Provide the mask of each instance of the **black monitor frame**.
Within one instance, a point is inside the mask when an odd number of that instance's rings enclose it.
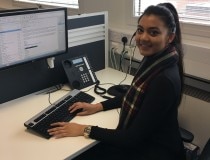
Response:
[[[45,13],[49,12],[49,15],[51,12],[58,11],[64,11],[65,19],[65,49],[63,51],[57,52],[51,54],[47,54],[42,56],[37,57],[33,57],[29,59],[23,60],[25,61],[20,61],[16,63],[5,66],[0,67],[0,71],[3,70],[15,67],[19,65],[25,64],[26,63],[30,63],[44,59],[45,59],[57,56],[63,54],[67,53],[68,49],[68,37],[67,20],[67,8],[58,8],[46,9],[42,9],[29,8],[25,9],[20,9],[14,10],[8,11],[10,10],[4,11],[1,14],[0,12],[0,17],[8,16],[23,15],[41,13],[45,12]]]

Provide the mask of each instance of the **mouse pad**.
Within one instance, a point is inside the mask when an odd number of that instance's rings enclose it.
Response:
[[[130,85],[117,85],[110,87],[107,91],[108,94],[114,96],[120,96],[126,93],[127,91],[130,87]]]

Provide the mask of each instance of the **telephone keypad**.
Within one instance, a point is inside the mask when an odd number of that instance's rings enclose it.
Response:
[[[83,73],[82,75],[81,73],[81,77],[84,83],[86,83],[90,81],[90,80],[87,73]]]

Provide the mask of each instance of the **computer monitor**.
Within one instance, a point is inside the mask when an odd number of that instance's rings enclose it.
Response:
[[[40,59],[53,57],[60,54],[67,53],[68,48],[67,27],[67,8],[55,8],[53,9],[29,10],[20,11],[16,12],[8,12],[0,14],[0,70],[6,69],[12,67],[22,64],[36,61]]]

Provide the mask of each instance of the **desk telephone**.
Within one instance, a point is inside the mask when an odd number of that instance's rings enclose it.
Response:
[[[87,87],[96,83],[97,83],[97,79],[95,74],[91,66],[87,57],[85,56],[80,56],[82,57],[78,57],[69,59],[62,61],[62,64],[66,74],[71,88],[74,89],[81,89]]]

